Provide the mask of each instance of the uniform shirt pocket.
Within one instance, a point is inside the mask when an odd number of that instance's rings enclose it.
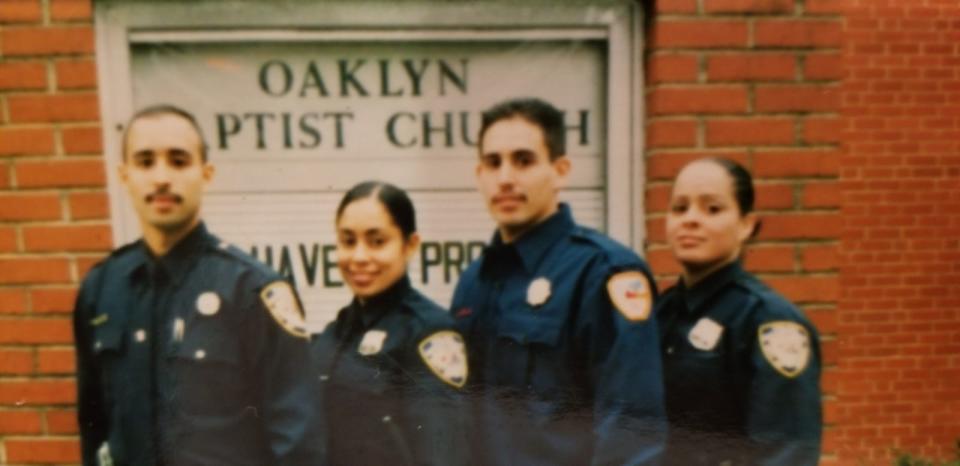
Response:
[[[243,377],[245,371],[242,365],[241,349],[237,337],[220,330],[205,329],[199,326],[192,331],[188,330],[184,339],[179,345],[175,345],[168,354],[175,378],[174,399],[179,408],[188,414],[228,415],[248,405],[247,401],[248,395],[247,378]]]
[[[112,405],[117,397],[122,397],[124,388],[128,386],[127,381],[129,374],[124,368],[124,329],[116,325],[104,326],[94,328],[92,341],[90,343],[92,352],[100,368],[99,373],[100,382],[103,391],[102,395],[108,405]],[[120,393],[115,392],[120,389]]]
[[[106,326],[96,327],[93,333],[93,338],[91,344],[91,351],[99,358],[106,358],[120,354],[123,348],[123,330],[116,326]]]
[[[501,311],[497,329],[498,337],[512,340],[521,345],[543,345],[549,347],[554,347],[558,346],[563,327],[566,321],[568,306],[564,306],[562,302],[554,301],[535,307],[523,301],[501,303]]]
[[[504,312],[498,321],[497,334],[500,342],[496,353],[498,372],[496,376],[501,384],[532,392],[535,397],[555,398],[571,382],[573,375],[566,365],[568,358],[568,346],[563,339],[567,311],[557,302],[554,306],[546,305],[534,308],[524,304],[513,312]]]

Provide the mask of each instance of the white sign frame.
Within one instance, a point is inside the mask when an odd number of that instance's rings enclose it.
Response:
[[[240,41],[391,40],[507,40],[594,39],[605,40],[608,46],[606,138],[606,233],[642,254],[645,236],[644,187],[645,183],[644,136],[642,12],[639,3],[627,0],[501,2],[497,1],[433,1],[347,2],[290,0],[263,2],[249,0],[152,2],[123,0],[101,0],[95,3],[96,43],[104,149],[114,242],[119,246],[140,237],[139,225],[115,171],[123,157],[120,151],[123,126],[134,110],[133,105],[130,46],[137,43],[166,42]],[[468,175],[472,170],[466,169],[459,171]],[[415,186],[421,180],[409,180]]]

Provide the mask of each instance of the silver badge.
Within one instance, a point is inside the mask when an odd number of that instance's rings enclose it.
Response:
[[[551,294],[551,283],[546,277],[539,277],[531,282],[527,290],[527,302],[532,306],[537,307],[545,303],[549,298]]]
[[[219,310],[221,305],[221,301],[218,295],[215,292],[209,291],[199,295],[196,302],[196,306],[199,313],[206,316],[214,316]]]
[[[373,329],[375,330],[370,330],[365,333],[358,347],[358,353],[362,355],[367,356],[379,353],[387,336],[386,331]]]
[[[724,327],[712,319],[704,317],[699,320],[688,334],[688,339],[693,347],[703,351],[710,351],[716,346],[723,332]]]

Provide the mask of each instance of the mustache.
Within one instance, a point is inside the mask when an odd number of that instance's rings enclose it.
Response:
[[[165,189],[161,189],[157,191],[149,194],[145,196],[145,200],[149,203],[153,202],[156,198],[161,196],[171,198],[174,202],[179,204],[183,202],[183,197],[177,194],[172,193]]]

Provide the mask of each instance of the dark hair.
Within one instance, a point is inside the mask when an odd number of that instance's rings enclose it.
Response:
[[[545,143],[551,160],[554,160],[566,154],[566,131],[563,113],[548,102],[535,98],[519,98],[500,102],[482,113],[481,126],[478,140],[482,141],[483,137],[490,126],[499,121],[515,117],[519,117],[540,127],[543,133]]]
[[[748,170],[736,161],[730,159],[719,157],[711,157],[700,160],[714,163],[724,169],[731,179],[733,187],[733,193],[740,211],[741,216],[749,214],[754,210],[755,198],[755,191],[752,176]],[[762,223],[758,220],[754,229],[751,233],[751,237],[755,236],[759,231]]]
[[[129,120],[124,131],[122,142],[122,160],[125,160],[130,128],[132,127],[134,122],[142,118],[164,115],[171,115],[179,117],[188,122],[195,131],[200,140],[200,146],[201,158],[203,162],[207,162],[207,157],[208,147],[202,131],[194,115],[188,111],[180,107],[170,104],[158,104],[143,108],[135,113]]]
[[[353,202],[375,196],[388,212],[391,218],[400,230],[404,238],[408,239],[416,230],[416,221],[413,203],[405,191],[389,183],[371,180],[358,183],[345,193],[336,211],[336,218],[338,222],[346,207]]]
[[[755,198],[755,192],[752,177],[748,170],[737,162],[729,159],[718,157],[711,157],[703,160],[712,162],[718,165],[724,169],[730,177],[733,183],[734,193],[741,215],[745,215],[753,211]]]

